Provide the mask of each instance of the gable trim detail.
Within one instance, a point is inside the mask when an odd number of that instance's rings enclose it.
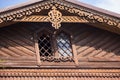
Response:
[[[42,1],[31,6],[25,7],[19,9],[14,11],[14,10],[6,12],[0,14],[0,23],[10,22],[14,22],[15,20],[22,19],[26,17],[28,17],[35,13],[38,13],[42,11],[43,10],[48,10],[52,8],[54,6],[58,8],[56,9],[68,11],[70,13],[75,14],[82,19],[84,19],[91,23],[101,23],[108,26],[112,27],[113,26],[119,28],[120,28],[120,20],[116,18],[108,16],[104,14],[101,14],[97,12],[90,10],[87,9],[83,7],[79,6],[79,7],[67,1],[63,0],[45,0],[47,1]]]

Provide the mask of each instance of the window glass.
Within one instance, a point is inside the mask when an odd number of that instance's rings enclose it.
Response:
[[[72,49],[70,40],[70,36],[63,32],[62,32],[58,34],[57,39],[57,45],[58,49],[59,57],[71,57],[72,55]]]
[[[52,51],[51,42],[51,38],[50,34],[46,34],[45,32],[40,35],[42,36],[40,36],[38,41],[39,47],[40,56],[44,57],[48,56],[52,56],[53,55]]]

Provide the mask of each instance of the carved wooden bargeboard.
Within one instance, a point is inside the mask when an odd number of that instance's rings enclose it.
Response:
[[[87,7],[81,4],[74,3],[68,0],[47,0],[43,1],[39,0],[41,1],[29,3],[25,5],[21,5],[20,7],[16,7],[12,9],[0,11],[0,69],[0,80],[50,80],[74,80],[72,79],[81,80],[91,80],[95,79],[106,80],[119,80],[120,78],[120,42],[119,44],[120,38],[120,18],[117,16],[112,14],[108,14],[104,12],[100,12],[95,9]]]

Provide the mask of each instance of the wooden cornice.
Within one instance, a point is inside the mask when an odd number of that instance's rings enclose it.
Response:
[[[0,77],[21,77],[19,76],[24,77],[24,76],[27,77],[31,77],[29,76],[36,77],[40,77],[38,76],[45,77],[120,77],[120,70],[118,69],[89,69],[91,70],[87,69],[2,69],[4,70],[0,70]]]

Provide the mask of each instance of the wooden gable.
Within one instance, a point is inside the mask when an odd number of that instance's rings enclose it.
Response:
[[[6,25],[3,23],[9,23],[24,22],[50,22],[47,17],[49,17],[48,14],[52,9],[53,6],[57,8],[57,10],[61,12],[63,15],[61,16],[63,20],[62,19],[61,23],[76,23],[87,22],[92,25],[96,27],[104,29],[109,31],[114,32],[119,34],[120,31],[119,26],[120,28],[119,14],[117,14],[107,11],[97,8],[90,6],[89,5],[80,3],[76,1],[64,0],[47,0],[43,1],[40,0],[31,2],[26,4],[24,4],[8,9],[4,9],[0,11],[0,20],[1,26],[2,26]]]
[[[75,5],[75,3],[70,1],[58,0],[59,1],[53,0],[47,0],[45,1],[41,1],[25,4],[20,7],[16,7],[9,10],[5,10],[1,11],[0,15],[1,27],[6,26],[8,27],[2,28],[1,29],[1,59],[3,60],[2,65],[10,66],[30,66],[28,65],[29,63],[28,62],[33,62],[34,65],[30,64],[32,66],[37,66],[35,46],[34,34],[37,29],[47,26],[48,27],[55,27],[55,29],[59,29],[61,27],[65,28],[67,30],[72,34],[73,34],[74,39],[73,41],[75,46],[76,54],[76,60],[77,65],[80,65],[80,67],[85,67],[89,66],[94,67],[99,67],[101,66],[96,66],[92,64],[96,62],[96,64],[100,65],[107,64],[103,67],[119,67],[119,43],[117,43],[119,40],[119,35],[117,35],[120,31],[119,26],[119,17],[111,14],[108,14],[104,12],[100,12],[95,9],[96,8],[91,8],[92,10],[82,4],[80,6],[79,4]],[[116,66],[114,65],[106,66],[109,65],[109,61],[110,62],[117,65]],[[111,33],[104,30],[106,30],[116,33],[118,33],[116,34]],[[24,64],[26,65],[21,65],[25,61],[29,61],[25,63]],[[81,65],[87,62],[88,65]],[[16,61],[20,61],[20,65]],[[95,27],[99,28],[101,28],[97,30]],[[14,62],[12,62],[12,60],[17,60]],[[26,33],[22,33],[23,30]],[[111,40],[114,38],[116,40]],[[55,16],[54,12],[55,13],[57,14]],[[22,60],[24,61],[22,63],[21,59]],[[105,29],[102,31],[101,29]],[[28,26],[30,27],[25,27]]]
[[[100,8],[96,8],[76,1],[64,0],[37,0],[39,1],[35,1],[20,5],[9,9],[5,9],[0,11],[0,67],[0,79],[12,80],[13,79],[19,80],[19,79],[23,80],[26,79],[33,80],[33,79],[40,80],[38,79],[46,80],[50,79],[61,80],[65,79],[68,80],[79,79],[83,80],[94,79],[103,79],[101,80],[107,79],[111,79],[115,80],[120,79],[120,69],[119,71],[120,63],[120,48],[119,50],[120,45],[119,40],[120,42],[120,18],[118,14],[113,13],[102,10],[102,9],[98,10],[96,10]],[[53,34],[52,39],[55,44],[51,46],[53,46],[57,51],[56,46],[56,34],[62,30],[67,33],[68,33],[71,39],[70,38],[70,42],[72,49],[72,54],[73,52],[72,58],[60,58],[56,57],[56,55],[51,58],[46,58],[42,61],[40,56],[38,39],[36,34],[43,33],[42,30],[44,31],[44,29],[49,32]]]

